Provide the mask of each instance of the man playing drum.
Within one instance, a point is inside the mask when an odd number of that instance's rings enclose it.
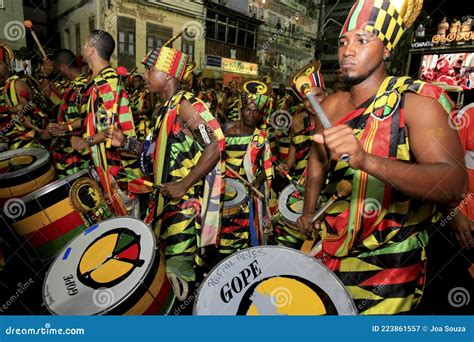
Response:
[[[148,154],[148,141],[142,144],[136,139],[124,136],[119,129],[114,129],[112,144],[137,155],[144,153],[144,158],[153,160],[153,173],[154,183],[160,188],[155,195],[155,203],[151,210],[151,224],[164,248],[166,263],[166,271],[178,299],[183,300],[194,290],[188,286],[197,280],[196,266],[203,266],[203,247],[216,245],[220,224],[221,204],[220,200],[223,189],[224,160],[223,155],[225,142],[220,126],[205,104],[194,95],[181,89],[180,81],[187,71],[188,55],[167,46],[178,37],[174,37],[160,48],[155,48],[149,52],[142,62],[146,69],[144,76],[146,87],[153,93],[158,93],[163,104],[152,120],[154,147]]]
[[[224,194],[224,212],[220,237],[219,252],[224,255],[228,255],[242,249],[261,244],[264,239],[264,217],[269,219],[268,196],[272,177],[271,152],[266,136],[266,132],[261,126],[271,106],[270,87],[262,81],[253,80],[245,82],[242,86],[240,101],[240,120],[231,124],[225,132],[226,146],[225,150],[227,171],[226,176],[226,190]],[[228,206],[232,198],[243,198],[238,202]],[[258,188],[265,198],[258,199]],[[246,181],[249,186],[244,186],[242,180]]]
[[[322,105],[333,127],[319,130],[312,148],[306,185],[304,212],[298,221],[299,229],[307,232],[313,230],[312,220],[318,197],[327,200],[334,194],[338,182],[344,179],[352,183],[351,198],[339,200],[323,218],[320,224],[322,231],[322,252],[317,255],[342,280],[361,314],[393,314],[410,312],[420,300],[425,282],[425,251],[429,235],[428,231],[442,218],[441,207],[456,207],[467,187],[467,176],[464,167],[462,148],[457,133],[449,124],[451,104],[446,94],[438,87],[406,77],[389,77],[385,71],[385,63],[400,39],[404,30],[414,22],[422,6],[422,1],[358,0],[350,12],[339,39],[339,60],[345,84],[350,86],[350,92],[340,92],[328,97]],[[340,159],[345,154],[349,156],[348,163]]]
[[[71,144],[74,149],[80,151],[89,148],[91,157],[109,201],[118,215],[127,215],[130,209],[125,206],[126,200],[121,191],[126,189],[128,179],[127,175],[140,176],[140,174],[136,157],[132,158],[112,146],[108,148],[106,144],[105,133],[115,122],[127,136],[135,137],[134,123],[127,96],[123,86],[119,94],[117,94],[118,83],[119,79],[116,72],[110,65],[110,58],[116,46],[113,37],[107,32],[94,29],[86,39],[82,49],[82,54],[92,72],[89,78],[84,100],[86,112],[84,123],[85,128],[84,137],[76,136],[71,136]],[[117,113],[112,113],[116,100],[118,102]],[[80,124],[76,121],[73,128]]]
[[[71,136],[82,136],[82,123],[85,113],[82,102],[82,96],[87,83],[87,79],[77,63],[76,57],[72,51],[65,49],[60,49],[53,55],[51,60],[48,59],[43,62],[43,76],[42,83],[44,91],[48,93],[52,101],[59,106],[57,116],[54,121],[47,126],[48,133],[52,136],[58,137],[56,142],[53,147],[53,157],[57,175],[59,179],[66,177],[89,167],[89,152],[85,148],[82,152],[74,150],[71,145]],[[51,80],[51,74],[56,67],[60,75],[65,77],[67,81],[62,88],[55,87]]]
[[[320,72],[320,62],[312,62],[297,72],[292,81],[292,86],[305,108],[303,108],[293,115],[290,130],[290,136],[291,142],[288,157],[286,161],[280,164],[280,168],[284,170],[279,173],[286,172],[293,180],[303,187],[304,183],[305,174],[312,143],[312,136],[315,132],[315,113],[306,95],[296,87],[295,83],[301,77],[307,77],[311,83],[311,92],[316,98],[318,102],[322,102],[327,96],[325,88],[323,76]],[[275,216],[273,224],[275,236],[277,243],[292,248],[300,249],[303,243],[305,236],[300,232],[287,224],[281,218],[282,213],[280,209],[280,215]],[[293,204],[298,210],[304,195],[293,186],[295,190],[295,195],[290,195],[290,201],[300,200]],[[288,202],[287,210],[296,211],[292,209]]]
[[[14,58],[13,51],[3,43],[0,46],[0,147],[0,151],[22,148],[37,147],[42,147],[40,140],[42,133],[43,124],[46,119],[46,115],[42,111],[35,103],[31,101],[32,95],[32,91],[24,81],[20,80],[18,76],[11,74],[11,64]]]

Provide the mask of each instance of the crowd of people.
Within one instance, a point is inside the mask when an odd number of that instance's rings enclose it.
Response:
[[[84,42],[81,53],[87,68],[83,68],[70,50],[60,49],[43,61],[40,79],[21,78],[10,71],[13,53],[4,43],[0,47],[0,143],[2,151],[38,147],[50,150],[58,180],[90,167],[97,171],[103,192],[116,216],[134,216],[148,224],[154,231],[166,260],[166,271],[178,299],[184,301],[211,268],[232,253],[249,247],[269,244],[309,251],[320,242],[322,246],[314,256],[332,270],[344,284],[361,314],[387,314],[412,313],[422,297],[427,277],[427,250],[431,234],[442,229],[444,235],[453,235],[452,243],[462,250],[473,247],[472,205],[462,200],[469,194],[465,155],[469,155],[469,134],[465,134],[464,147],[450,119],[451,101],[439,87],[407,77],[394,77],[386,74],[385,64],[400,39],[402,31],[416,20],[417,13],[400,13],[391,1],[381,1],[394,16],[398,30],[388,29],[381,19],[369,25],[366,19],[383,13],[373,2],[359,0],[349,15],[339,40],[339,60],[344,86],[329,96],[318,61],[311,62],[294,75],[288,85],[282,84],[274,91],[271,79],[267,77],[223,84],[199,75],[185,53],[171,47],[177,36],[150,51],[143,59],[144,74],[123,74],[109,64],[116,45],[111,34],[101,30],[92,31]],[[353,186],[350,194],[341,195],[324,215],[314,220],[318,208],[337,193],[338,185],[345,180]],[[331,127],[324,127],[310,99],[316,99],[327,114]],[[439,227],[444,217],[463,201],[464,210],[458,211],[448,227]],[[287,212],[297,213],[300,218],[292,221]]]

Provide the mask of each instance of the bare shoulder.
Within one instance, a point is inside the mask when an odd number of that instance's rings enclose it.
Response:
[[[349,99],[350,97],[350,93],[348,92],[337,92],[327,97],[322,101],[321,105],[324,110],[329,117],[334,116],[332,115],[338,112],[339,112],[342,103],[346,103]]]
[[[405,118],[408,124],[415,122],[419,120],[434,120],[441,119],[446,120],[448,114],[441,104],[434,98],[417,94],[417,93],[410,92],[405,94]]]

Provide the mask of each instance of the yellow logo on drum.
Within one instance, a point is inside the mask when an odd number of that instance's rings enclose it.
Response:
[[[258,148],[262,147],[264,145],[265,141],[264,137],[259,134],[255,134],[252,138],[252,144],[256,146]]]
[[[85,177],[83,177],[74,182],[70,190],[70,197],[71,206],[76,210],[82,213],[93,210],[97,209],[103,200],[100,189],[96,183],[92,179]]]
[[[246,292],[238,310],[238,315],[318,315],[337,314],[334,304],[329,298],[327,294],[314,284],[302,278],[294,276],[279,276],[265,279],[251,286]]]

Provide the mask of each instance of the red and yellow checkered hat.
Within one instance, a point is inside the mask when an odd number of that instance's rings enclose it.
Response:
[[[341,35],[349,31],[356,29],[363,29],[367,31],[372,32],[381,40],[388,50],[392,51],[398,43],[405,30],[411,26],[416,19],[420,12],[423,4],[423,0],[358,0],[354,5],[349,13],[342,30]]]
[[[188,55],[178,50],[168,47],[172,42],[182,35],[182,31],[178,35],[165,42],[162,47],[152,49],[145,57],[141,62],[147,67],[164,72],[174,77],[179,80],[182,80],[183,76],[184,76],[187,69],[186,67],[188,63]]]

